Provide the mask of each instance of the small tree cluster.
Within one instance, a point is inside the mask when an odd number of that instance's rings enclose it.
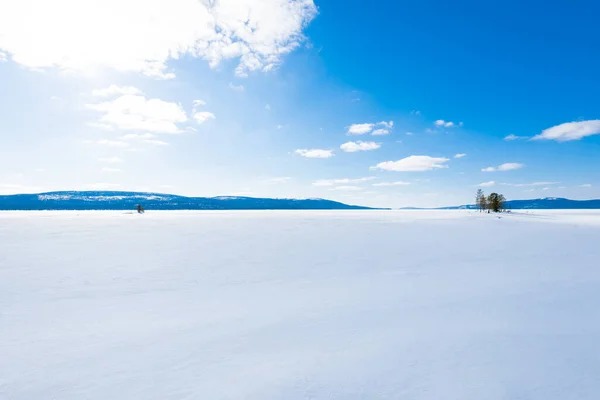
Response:
[[[505,212],[505,205],[506,201],[505,197],[501,194],[496,193],[492,193],[486,197],[482,189],[478,189],[476,196],[476,205],[480,212],[486,211],[489,212],[491,211],[496,212]]]

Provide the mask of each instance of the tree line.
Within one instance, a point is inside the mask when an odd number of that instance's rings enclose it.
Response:
[[[497,212],[502,212],[506,211],[505,207],[506,203],[505,197],[501,194],[496,193],[492,193],[486,197],[486,196],[482,189],[478,189],[476,196],[476,203],[477,209],[481,212],[486,211],[489,213],[490,211]]]

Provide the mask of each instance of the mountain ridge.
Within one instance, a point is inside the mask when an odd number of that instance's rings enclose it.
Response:
[[[237,196],[191,197],[151,192],[104,191],[55,191],[33,194],[0,195],[0,210],[133,210],[138,203],[148,210],[354,210],[367,210],[373,208],[347,204],[325,199],[260,198]]]

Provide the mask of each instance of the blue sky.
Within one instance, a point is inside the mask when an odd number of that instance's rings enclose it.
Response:
[[[508,199],[553,197],[600,198],[600,110],[598,73],[600,34],[595,27],[600,5],[592,1],[523,2],[439,1],[399,2],[256,0],[178,1],[110,0],[96,4],[67,0],[0,3],[0,193],[104,189],[156,191],[198,196],[239,195],[278,197],[319,197],[372,206],[434,206],[469,203],[479,186],[504,193]]]

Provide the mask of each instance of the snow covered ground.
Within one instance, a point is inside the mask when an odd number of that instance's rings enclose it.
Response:
[[[0,399],[263,399],[514,399],[559,400],[600,398],[600,211],[525,211],[500,217],[467,211],[303,211],[262,212],[149,212],[142,216],[117,212],[0,212]]]

